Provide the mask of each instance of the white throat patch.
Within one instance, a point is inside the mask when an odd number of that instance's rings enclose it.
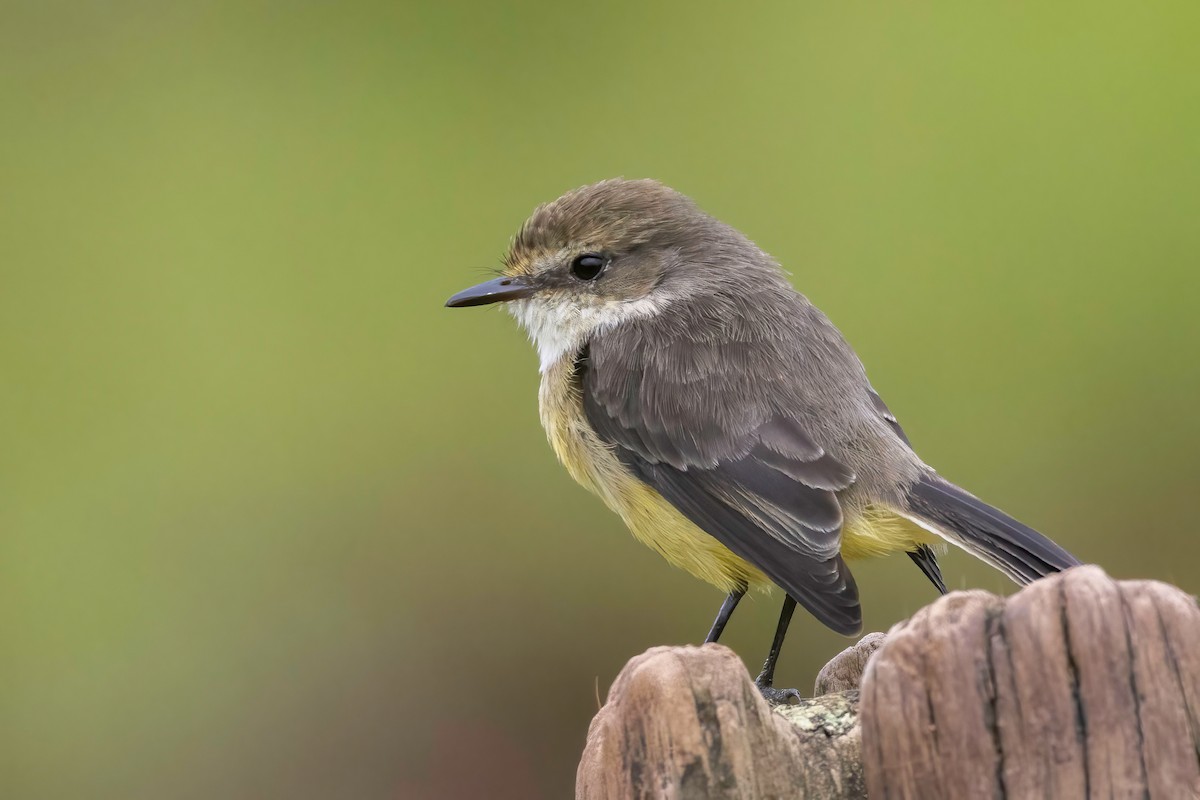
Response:
[[[613,327],[627,320],[651,316],[660,310],[660,302],[650,297],[627,301],[609,301],[599,305],[582,306],[575,302],[550,298],[535,297],[508,303],[508,310],[524,328],[537,348],[540,360],[540,370],[543,374],[564,357],[572,356],[591,336]]]

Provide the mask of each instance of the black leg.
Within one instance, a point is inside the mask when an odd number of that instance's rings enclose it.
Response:
[[[731,615],[746,592],[746,588],[744,586],[729,593],[722,604],[704,643],[713,643],[717,642]]]
[[[774,703],[787,703],[789,699],[793,697],[800,699],[800,693],[795,689],[777,689],[773,687],[774,674],[777,661],[797,602],[790,596],[786,596],[781,612],[772,644],[761,673],[755,681],[756,686],[768,701]]]

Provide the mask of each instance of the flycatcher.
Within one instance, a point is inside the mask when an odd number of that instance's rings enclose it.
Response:
[[[798,693],[772,688],[775,663],[797,602],[837,633],[855,635],[863,626],[858,591],[846,560],[905,552],[942,593],[946,591],[931,543],[954,543],[1022,584],[1080,563],[1054,542],[941,477],[918,457],[896,419],[871,385],[855,352],[825,315],[792,287],[777,263],[740,232],[704,213],[687,197],[652,180],[609,180],[580,188],[536,209],[512,242],[501,276],[455,295],[445,305],[459,307],[503,302],[528,332],[540,355],[540,417],[554,450],[571,475],[621,517],[634,535],[672,563],[728,593],[705,641],[715,643],[746,589],[779,586],[787,593],[775,636],[757,685],[775,703]]]

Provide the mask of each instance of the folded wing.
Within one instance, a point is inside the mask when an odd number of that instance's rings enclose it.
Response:
[[[688,519],[765,574],[830,628],[846,635],[861,630],[861,613],[856,585],[839,552],[843,515],[836,493],[853,484],[856,475],[815,442],[800,418],[776,402],[788,392],[766,391],[769,382],[789,379],[771,350],[741,342],[691,340],[686,337],[659,337],[652,353],[640,345],[647,339],[635,329],[595,340],[576,362],[586,417],[600,438],[612,447],[620,460]]]

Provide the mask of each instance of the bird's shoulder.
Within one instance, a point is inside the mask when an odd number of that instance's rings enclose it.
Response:
[[[833,419],[847,403],[861,409],[869,406],[869,385],[857,356],[825,316],[802,296],[791,292],[768,291],[746,295],[714,293],[667,305],[654,315],[630,319],[592,338],[587,348],[583,390],[589,403],[624,425],[640,423],[654,433],[684,428],[680,435],[704,437],[699,449],[706,460],[734,454],[750,434],[777,415],[792,416],[819,438],[822,420]]]

